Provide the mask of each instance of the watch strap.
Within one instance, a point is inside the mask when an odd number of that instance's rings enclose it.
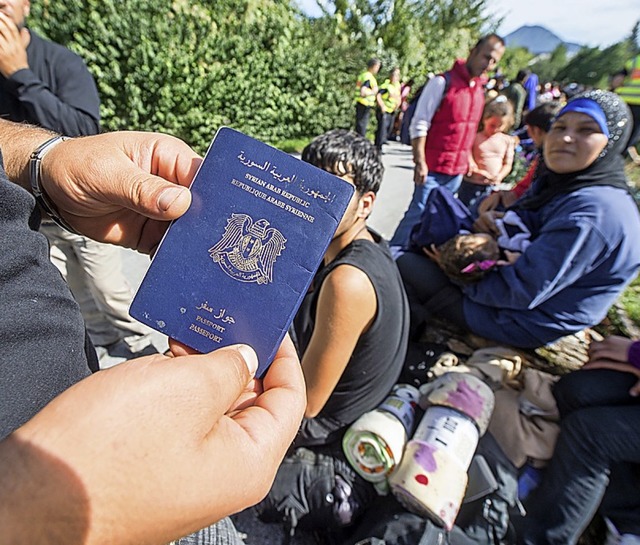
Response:
[[[62,142],[69,139],[69,137],[63,136],[56,136],[46,141],[33,151],[30,157],[29,164],[29,172],[31,189],[37,203],[50,218],[55,223],[62,228],[74,234],[79,234],[76,230],[71,227],[64,218],[61,217],[53,203],[42,187],[41,172],[41,164],[43,159],[49,151]]]

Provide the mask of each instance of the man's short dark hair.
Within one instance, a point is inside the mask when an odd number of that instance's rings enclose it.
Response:
[[[376,58],[371,58],[367,63],[367,68],[371,68],[374,66],[379,65],[377,66],[381,65],[381,63],[380,59]]]
[[[306,146],[302,153],[302,160],[333,174],[340,176],[349,176],[360,194],[370,191],[377,193],[381,184],[384,170],[380,153],[370,141],[355,132],[343,129],[333,129],[317,137]]]
[[[483,46],[487,43],[491,41],[496,41],[504,46],[506,45],[504,39],[499,35],[495,33],[490,33],[480,38],[472,49],[477,49]]]
[[[531,74],[531,70],[529,69],[523,69],[519,70],[516,77],[516,81],[520,83],[523,83],[527,77]]]

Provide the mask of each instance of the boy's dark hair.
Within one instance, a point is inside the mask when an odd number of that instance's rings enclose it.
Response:
[[[516,76],[516,81],[520,83],[523,83],[526,78],[531,74],[531,70],[529,69],[523,69],[519,70]]]
[[[494,40],[498,42],[504,46],[506,45],[504,39],[499,35],[495,33],[491,33],[481,37],[476,43],[472,49],[476,49],[481,47],[490,41]]]
[[[542,129],[543,131],[548,132],[553,120],[561,108],[561,104],[555,100],[541,104],[526,114],[524,118],[524,124]]]
[[[338,176],[350,176],[357,190],[361,194],[370,191],[377,193],[381,184],[384,170],[380,154],[376,147],[368,140],[353,131],[342,129],[333,129],[317,137],[306,146],[302,153],[302,160]]]
[[[381,65],[381,60],[375,57],[370,59],[369,60],[367,63],[367,68],[372,68],[372,67],[377,65]]]

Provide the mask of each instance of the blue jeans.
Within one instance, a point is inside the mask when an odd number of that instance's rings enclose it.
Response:
[[[554,454],[540,486],[525,501],[527,516],[515,522],[519,543],[528,545],[549,544],[574,545],[599,507],[602,514],[609,517],[620,532],[640,535],[640,466],[640,399],[631,397],[628,392],[637,380],[631,373],[608,370],[574,371],[563,377],[553,389],[561,418],[561,430]]]
[[[414,225],[420,221],[422,214],[424,210],[427,198],[432,189],[439,186],[444,186],[455,194],[462,180],[462,175],[450,175],[429,171],[427,176],[423,185],[415,185],[414,191],[410,205],[399,224],[390,242],[390,246],[397,246],[404,247],[408,244],[411,231]]]

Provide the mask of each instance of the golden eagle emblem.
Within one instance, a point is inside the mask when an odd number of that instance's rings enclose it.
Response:
[[[280,231],[272,227],[265,218],[254,222],[249,215],[233,213],[227,221],[227,225],[221,240],[209,249],[209,253],[214,262],[219,264],[223,271],[234,279],[244,282],[255,282],[259,284],[266,284],[272,282],[274,263],[285,247],[286,240]]]

